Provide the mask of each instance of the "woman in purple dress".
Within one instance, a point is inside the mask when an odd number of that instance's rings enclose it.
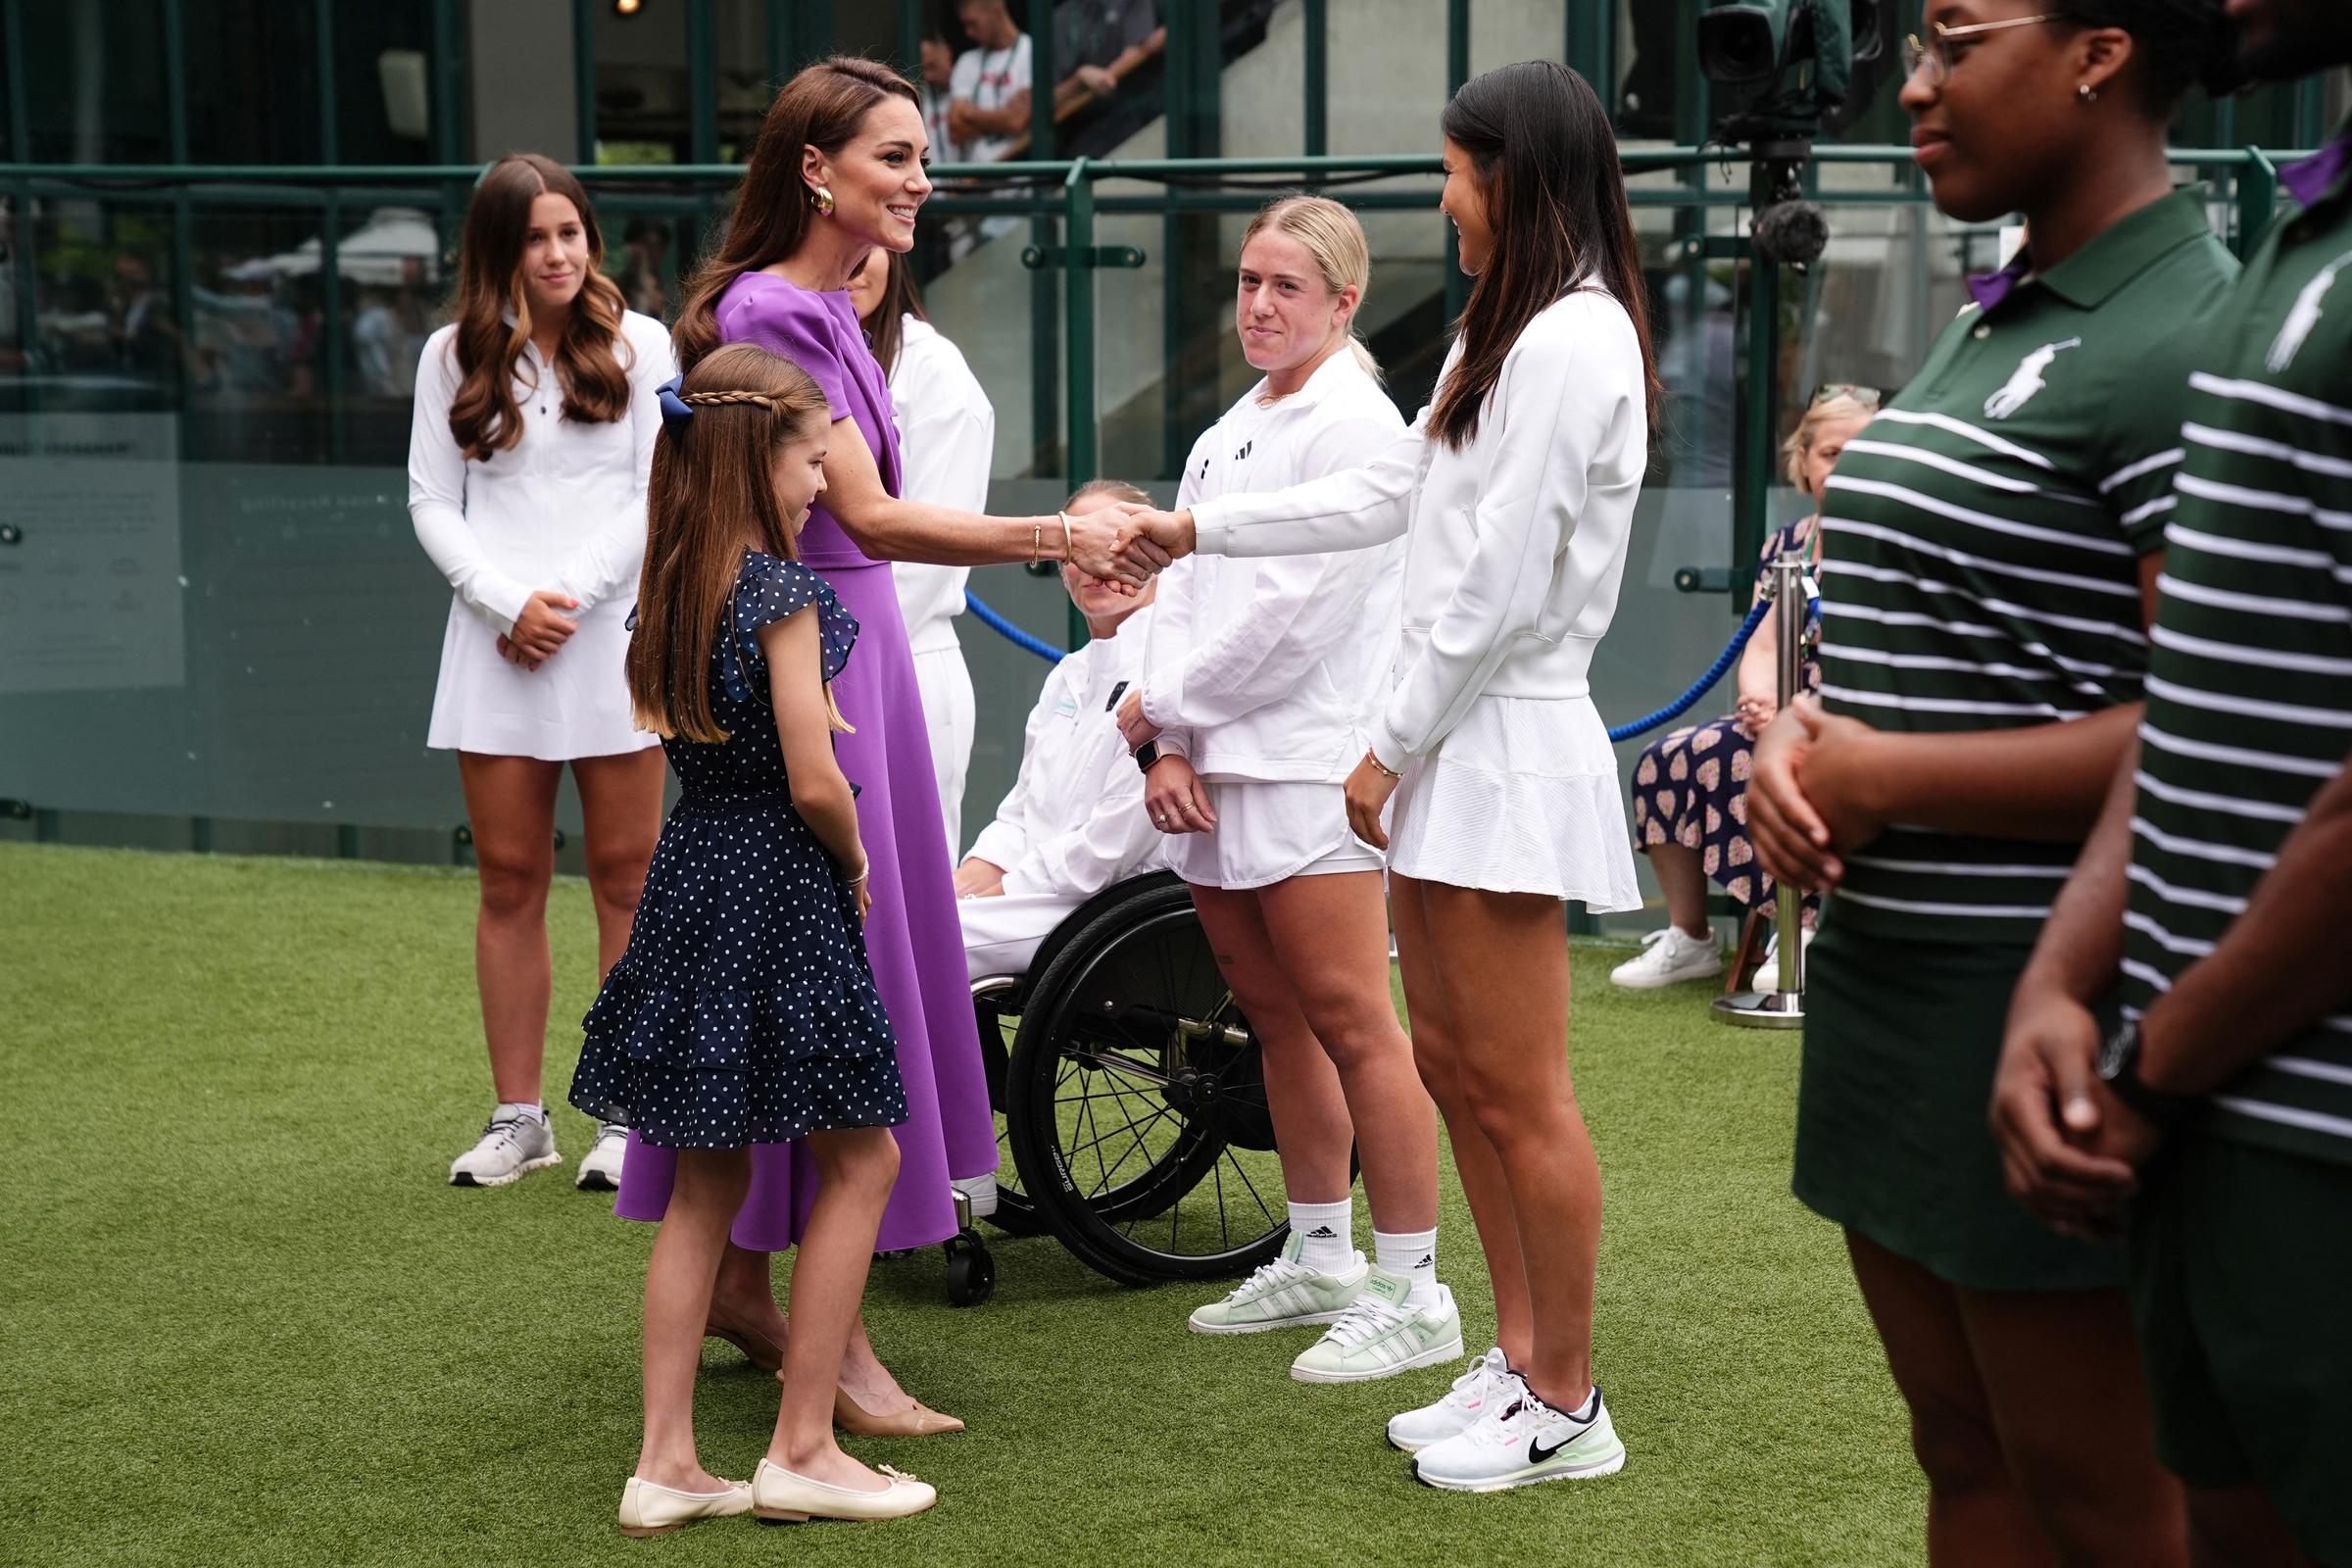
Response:
[[[690,286],[673,341],[682,370],[724,342],[752,342],[794,361],[819,383],[834,414],[822,497],[811,509],[799,548],[860,625],[859,657],[833,689],[852,732],[839,738],[842,769],[858,787],[874,902],[864,932],[877,988],[896,1034],[910,1119],[898,1129],[903,1167],[877,1244],[889,1250],[943,1242],[956,1232],[950,1181],[993,1172],[997,1152],[928,739],[909,646],[887,564],[894,559],[965,565],[1071,559],[1099,578],[1141,577],[1114,558],[1116,527],[1102,514],[994,518],[900,500],[900,446],[884,372],[868,350],[846,284],[872,249],[910,250],[916,211],[932,189],[923,168],[928,138],[913,88],[881,64],[840,57],[804,69],[780,93],[766,116],[722,245]],[[767,1255],[797,1242],[813,1199],[814,1163],[800,1146],[755,1146],[754,1178],[723,1265],[709,1326],[763,1365],[778,1364],[785,1326],[768,1285]],[[842,1370],[835,1418],[852,1432],[908,1435],[959,1427],[905,1395],[858,1330]],[[617,1208],[626,1217],[658,1221],[667,1202],[675,1161],[666,1150],[632,1144]]]

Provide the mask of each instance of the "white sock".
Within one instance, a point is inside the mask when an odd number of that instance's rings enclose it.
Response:
[[[501,1102],[496,1105],[493,1119],[518,1119],[535,1121],[545,1125],[548,1119],[544,1104],[540,1102]]]
[[[1413,1233],[1384,1233],[1375,1229],[1373,1233],[1376,1266],[1386,1273],[1405,1278],[1411,1283],[1407,1302],[1412,1306],[1426,1308],[1441,1304],[1435,1265],[1436,1229]]]
[[[1344,1274],[1353,1263],[1352,1229],[1352,1197],[1336,1202],[1318,1204],[1291,1201],[1288,1206],[1293,1234],[1302,1242],[1298,1261],[1308,1267],[1330,1274]]]
[[[952,1179],[951,1186],[953,1190],[969,1199],[971,1215],[975,1218],[991,1217],[996,1210],[998,1201],[998,1181],[994,1171],[976,1177]]]

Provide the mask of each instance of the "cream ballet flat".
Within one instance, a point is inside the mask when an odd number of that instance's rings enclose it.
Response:
[[[902,1518],[925,1511],[937,1502],[935,1488],[887,1465],[874,1467],[890,1481],[886,1489],[876,1492],[857,1491],[811,1480],[761,1458],[751,1489],[751,1511],[764,1523],[801,1522],[813,1518],[849,1520],[876,1520]]]
[[[746,1483],[726,1482],[722,1491],[710,1494],[690,1493],[659,1485],[633,1476],[626,1484],[619,1510],[619,1529],[624,1535],[641,1538],[669,1533],[692,1521],[749,1513],[754,1507],[753,1488]]]

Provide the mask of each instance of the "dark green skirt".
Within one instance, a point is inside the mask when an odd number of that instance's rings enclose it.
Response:
[[[2017,945],[1919,942],[1889,937],[1838,920],[1834,898],[1806,963],[1806,1010],[1792,1189],[1805,1205],[1956,1286],[1975,1290],[2051,1292],[2123,1287],[2127,1273],[2121,1246],[2086,1244],[2051,1232],[2008,1196],[1986,1112],[2011,995],[2031,949]]]

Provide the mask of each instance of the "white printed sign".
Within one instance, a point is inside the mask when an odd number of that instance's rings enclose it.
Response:
[[[15,529],[16,543],[0,543],[0,694],[176,686],[184,684],[176,419],[172,414],[51,414],[0,416],[0,526]]]

